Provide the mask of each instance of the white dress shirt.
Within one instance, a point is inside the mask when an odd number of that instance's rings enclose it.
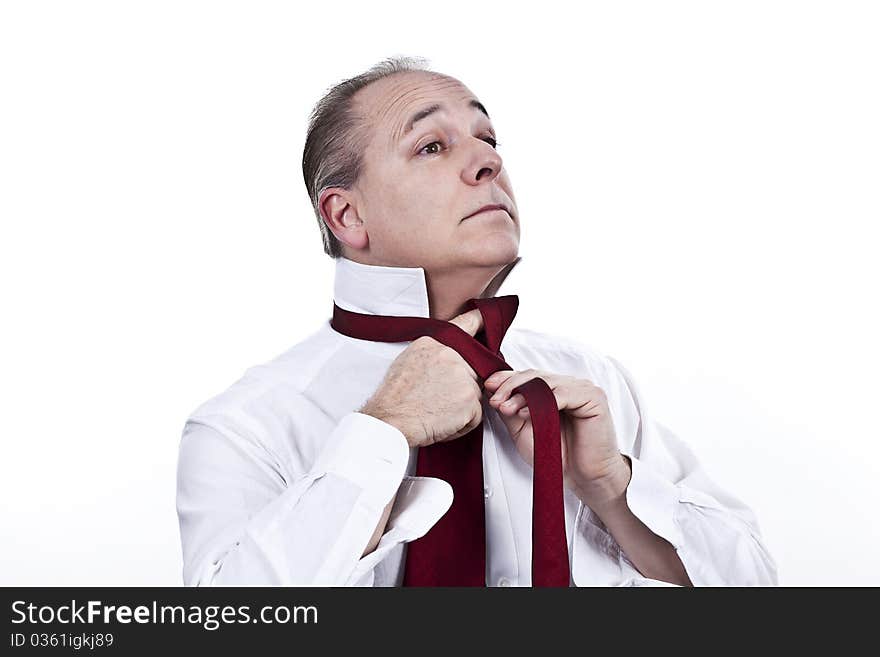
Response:
[[[197,407],[185,423],[179,451],[177,497],[186,585],[265,585],[399,586],[402,582],[407,543],[425,534],[452,504],[452,487],[440,478],[415,477],[416,453],[396,427],[357,411],[376,390],[391,363],[409,343],[378,343],[336,334],[327,320],[309,337],[268,362],[249,368],[233,386]],[[500,346],[506,360],[515,371],[531,368],[588,379],[605,391],[621,452],[632,459],[632,477],[626,492],[628,506],[643,523],[673,545],[694,585],[777,585],[776,564],[763,543],[754,513],[707,477],[689,447],[653,418],[631,375],[617,362],[576,339],[518,328],[515,321]],[[503,422],[483,398],[483,457],[487,555],[486,582],[488,586],[531,586],[532,468],[518,455]],[[423,268],[367,266],[342,258],[336,260],[334,300],[341,307],[359,313],[429,317],[428,295]],[[573,586],[639,586],[666,584],[641,576],[593,512],[566,488],[565,515]],[[361,556],[394,492],[398,493],[384,534],[374,552]]]

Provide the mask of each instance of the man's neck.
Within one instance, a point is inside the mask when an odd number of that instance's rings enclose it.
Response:
[[[490,297],[494,295],[503,280],[516,261],[508,264],[491,267],[478,267],[437,272],[425,272],[431,318],[447,321],[466,311],[465,304],[469,299],[485,296]]]

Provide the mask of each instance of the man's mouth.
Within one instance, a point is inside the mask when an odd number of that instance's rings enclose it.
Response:
[[[505,205],[501,204],[489,204],[480,208],[474,212],[464,218],[462,221],[483,213],[497,211],[505,211],[512,219],[512,216],[509,210]]]

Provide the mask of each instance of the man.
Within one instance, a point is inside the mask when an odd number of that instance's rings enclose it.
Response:
[[[532,524],[556,513],[560,521],[563,585],[776,585],[776,567],[761,538],[753,512],[707,477],[686,445],[650,417],[630,374],[618,363],[574,339],[508,327],[490,362],[508,365],[480,375],[462,351],[428,335],[406,340],[353,337],[340,321],[379,319],[383,326],[399,326],[403,316],[430,326],[454,325],[457,340],[487,343],[486,314],[468,300],[509,304],[495,294],[519,259],[520,216],[488,112],[460,81],[425,69],[414,59],[392,59],[332,88],[312,113],[303,159],[305,180],[328,254],[336,259],[334,320],[272,361],[249,369],[241,380],[194,411],[186,423],[180,447],[178,501],[186,584],[352,585],[356,586],[457,585],[459,570],[471,569],[475,585],[530,586],[541,573],[537,555],[548,550]],[[552,393],[556,462],[561,464],[559,509],[538,495],[537,435],[549,425],[534,421],[522,385],[536,379]],[[475,445],[477,463],[451,460],[448,478],[423,469],[420,456]],[[479,509],[456,515],[473,491],[456,479],[467,468],[478,485]],[[427,547],[443,528],[450,547],[432,552]]]

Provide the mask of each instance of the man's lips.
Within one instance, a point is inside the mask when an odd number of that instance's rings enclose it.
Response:
[[[505,211],[511,217],[510,211],[503,205],[499,204],[490,204],[482,207],[478,210],[463,219],[468,219],[479,214],[492,211],[499,210]]]

